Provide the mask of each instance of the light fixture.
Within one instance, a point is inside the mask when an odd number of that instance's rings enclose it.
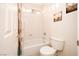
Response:
[[[36,14],[40,14],[39,10],[38,12],[37,10]]]
[[[27,12],[32,12],[32,9],[31,8],[27,8],[26,11]]]
[[[30,8],[22,8],[22,11],[25,12],[32,13],[32,9]]]
[[[40,14],[42,12],[38,11],[40,10],[32,9],[32,13],[36,14]]]

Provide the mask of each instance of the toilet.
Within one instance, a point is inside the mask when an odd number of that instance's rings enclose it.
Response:
[[[55,38],[53,37],[52,37],[48,40],[50,41],[49,44],[50,45],[44,46],[40,49],[40,55],[43,56],[55,56],[57,52],[58,51],[62,51],[64,46],[64,40]]]

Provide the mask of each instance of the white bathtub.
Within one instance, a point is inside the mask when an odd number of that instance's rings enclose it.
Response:
[[[28,40],[25,42],[24,43],[24,47],[22,49],[22,56],[39,56],[40,54],[40,48],[46,45],[48,45],[48,42],[43,41],[46,40],[41,38],[39,39],[34,39]]]

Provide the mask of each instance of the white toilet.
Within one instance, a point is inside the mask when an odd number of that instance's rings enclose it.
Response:
[[[53,37],[52,37],[48,40],[50,40],[50,43],[48,43],[52,46],[47,45],[49,46],[43,46],[40,50],[40,55],[43,56],[52,56],[56,55],[57,50],[58,51],[62,51],[64,46],[64,40],[55,38]]]

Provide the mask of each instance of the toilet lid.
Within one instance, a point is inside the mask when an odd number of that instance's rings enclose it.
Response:
[[[41,54],[49,55],[50,54],[55,54],[56,50],[53,48],[49,46],[45,46],[41,48],[40,51]]]

